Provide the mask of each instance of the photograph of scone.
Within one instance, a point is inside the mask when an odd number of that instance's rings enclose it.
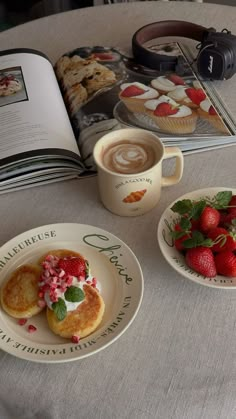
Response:
[[[145,105],[148,114],[161,130],[168,133],[175,134],[186,134],[191,133],[195,131],[198,116],[196,111],[184,105],[179,104],[169,97],[165,95],[161,95],[158,99],[154,100],[150,100],[145,103]]]
[[[84,67],[85,67],[94,62],[94,59],[85,59],[77,55],[75,55],[71,57],[67,56],[63,56],[59,58],[55,66],[55,71],[58,78],[60,80],[64,77],[66,73],[70,71],[79,70]]]
[[[23,318],[29,318],[39,313],[43,308],[38,303],[39,282],[42,270],[41,270],[40,266],[27,264],[21,266],[14,271],[3,285],[0,290],[1,300],[1,305],[5,312],[11,316],[18,319]]]
[[[197,111],[198,115],[205,120],[215,128],[215,129],[224,134],[228,134],[229,132],[227,128],[218,114],[208,98],[207,98],[201,102]]]
[[[178,86],[184,86],[185,82],[181,77],[176,74],[171,74],[163,76],[159,76],[155,79],[151,80],[151,86],[159,92],[159,94],[166,94],[174,90]]]
[[[69,109],[71,112],[71,114],[73,114],[86,102],[88,98],[88,94],[86,89],[85,88],[82,84],[77,84],[71,87],[72,88],[67,89],[64,97]]]
[[[93,55],[85,59],[77,55],[73,55],[72,57],[64,56],[58,60],[55,66],[55,71],[62,87],[63,88],[65,101],[72,115],[76,113],[81,107],[86,102],[93,97],[93,95],[103,91],[103,89],[114,85],[117,81],[115,73],[107,66],[99,63]]]
[[[130,83],[125,83],[121,84],[120,88],[121,90],[119,94],[119,98],[131,112],[138,113],[145,113],[145,109],[144,104],[147,100],[156,98],[160,95],[156,90],[144,84],[137,82]]]

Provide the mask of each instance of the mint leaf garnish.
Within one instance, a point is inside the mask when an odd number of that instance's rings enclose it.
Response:
[[[194,220],[198,220],[202,212],[206,205],[206,201],[204,200],[200,200],[202,201],[197,202],[194,204],[191,212],[191,216],[193,219]]]
[[[182,217],[180,221],[180,225],[181,229],[186,231],[191,229],[191,223],[189,219],[184,217]]]
[[[192,209],[193,205],[191,200],[189,199],[183,199],[185,200],[177,201],[171,208],[172,211],[177,213],[181,215],[188,214]]]
[[[65,300],[71,302],[79,302],[83,300],[85,296],[83,290],[80,288],[74,286],[70,286],[66,291],[64,295],[65,296]]]
[[[174,240],[176,240],[186,235],[187,234],[186,231],[173,231],[172,230],[171,235]]]
[[[63,320],[66,317],[67,311],[66,305],[64,300],[62,298],[58,298],[58,301],[53,303],[52,306],[52,308],[56,315],[59,321]]]
[[[213,243],[212,239],[206,238],[204,236],[201,232],[197,231],[193,231],[192,233],[192,237],[183,241],[183,243],[182,243],[185,248],[192,248],[200,246],[208,247],[212,247]]]
[[[232,197],[232,191],[221,191],[223,192],[218,192],[213,200],[212,206],[216,209],[222,209],[227,208]]]

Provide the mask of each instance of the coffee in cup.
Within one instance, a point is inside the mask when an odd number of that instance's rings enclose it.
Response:
[[[147,212],[156,206],[160,198],[161,191],[161,187],[175,184],[179,182],[182,176],[183,170],[183,156],[181,150],[176,147],[167,147],[166,149],[160,139],[152,132],[137,128],[128,128],[113,131],[100,138],[95,145],[93,153],[94,159],[97,166],[98,176],[98,182],[101,200],[105,207],[113,213],[124,216],[132,216],[141,215]],[[171,176],[162,176],[162,160],[175,157],[175,173]]]
[[[151,168],[155,162],[155,151],[153,147],[145,142],[141,140],[132,141],[128,139],[125,139],[121,141],[114,144],[109,145],[104,149],[102,157],[102,163],[104,167],[113,172],[121,174],[136,174],[147,170]]]

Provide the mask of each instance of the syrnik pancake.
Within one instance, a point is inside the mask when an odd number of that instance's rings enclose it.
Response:
[[[2,308],[11,316],[15,318],[28,318],[33,316],[39,313],[43,308],[38,306],[38,292],[39,290],[38,283],[41,273],[41,268],[36,265],[25,264],[21,266],[14,271],[3,285],[0,292],[1,302]]]
[[[85,299],[81,303],[76,310],[71,311],[67,312],[67,314],[64,320],[59,320],[53,310],[47,309],[47,318],[50,329],[56,334],[62,337],[66,338],[70,338],[75,335],[76,335],[82,338],[90,334],[95,331],[95,330],[101,322],[103,315],[105,307],[104,301],[98,291],[90,285],[84,284],[83,289],[85,295]]]

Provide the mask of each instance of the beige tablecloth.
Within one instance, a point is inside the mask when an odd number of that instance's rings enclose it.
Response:
[[[40,364],[19,359],[2,351],[0,353],[0,419],[7,419],[205,419],[236,419],[235,389],[236,383],[236,350],[235,339],[236,291],[227,291],[204,287],[183,278],[170,268],[161,255],[156,238],[156,230],[159,218],[166,206],[176,198],[189,191],[210,186],[235,187],[236,169],[236,147],[227,148],[186,157],[183,179],[178,186],[164,189],[159,205],[147,215],[132,218],[118,217],[105,210],[98,200],[96,177],[55,184],[5,195],[0,197],[0,213],[1,219],[0,244],[31,228],[45,224],[70,222],[94,225],[115,234],[133,250],[141,265],[144,277],[144,295],[142,305],[133,323],[117,341],[95,355],[72,363],[52,364]],[[165,19],[180,19],[192,21],[207,26],[215,26],[219,31],[225,27],[235,32],[236,8],[232,7],[182,2],[154,2],[125,3],[77,10],[31,22],[2,33],[0,37],[1,48],[28,47],[41,50],[54,61],[63,53],[79,46],[101,44],[129,48],[132,34],[144,24]],[[234,77],[228,81],[216,83],[218,90],[236,118],[235,81]]]

